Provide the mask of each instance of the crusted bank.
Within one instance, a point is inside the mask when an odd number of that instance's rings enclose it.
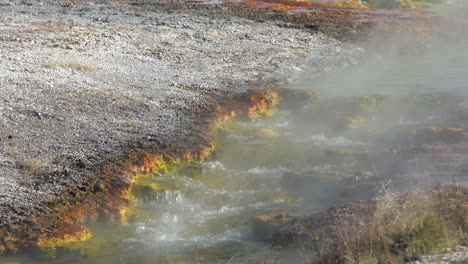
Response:
[[[272,13],[245,5],[188,3],[183,1],[160,1],[153,3],[138,1],[16,1],[0,0],[0,248],[12,250],[28,246],[51,246],[67,240],[86,239],[89,235],[81,223],[101,218],[118,219],[129,202],[126,193],[135,174],[159,169],[158,165],[183,159],[201,159],[212,150],[212,138],[217,122],[223,119],[243,115],[256,116],[277,103],[273,90],[256,91],[290,81],[306,71],[318,74],[354,63],[365,53],[361,47],[329,37],[352,34],[370,27],[369,22],[356,27],[353,20],[342,20],[345,9],[333,11],[334,16],[325,15],[313,20],[310,15],[296,16]],[[384,12],[376,17],[388,16]]]

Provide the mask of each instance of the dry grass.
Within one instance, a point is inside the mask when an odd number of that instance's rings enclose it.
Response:
[[[52,166],[50,162],[49,161],[31,158],[28,158],[18,162],[17,166],[23,171],[23,172],[35,177],[45,175],[51,172],[52,170]]]
[[[49,68],[55,68],[59,67],[64,68],[68,68],[83,72],[91,72],[96,70],[96,62],[93,60],[89,58],[80,58],[72,56],[64,56],[63,58],[57,59],[53,59],[50,61],[40,64],[44,67]]]
[[[412,258],[417,255],[435,253],[445,248],[457,245],[466,245],[468,241],[468,189],[455,187],[448,189],[436,189],[425,192],[402,195],[383,189],[376,203],[374,214],[366,216],[357,215],[350,221],[336,223],[336,231],[323,245],[318,254],[320,263],[401,263]]]
[[[79,71],[86,72],[90,72],[95,70],[95,69],[92,65],[84,63],[76,62],[69,62],[61,65],[59,66],[71,68]]]

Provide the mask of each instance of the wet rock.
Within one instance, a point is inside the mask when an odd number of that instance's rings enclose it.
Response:
[[[272,237],[273,231],[285,225],[294,218],[286,212],[275,212],[270,214],[257,216],[252,220],[250,225],[252,229],[252,236],[254,240],[261,241],[271,241]]]
[[[392,147],[393,148],[381,150],[352,149],[329,149],[325,150],[325,160],[329,163],[334,165],[348,172],[352,172],[352,175],[355,175],[356,171],[361,171],[363,170],[371,172],[380,178],[388,180],[400,175],[406,171],[409,164],[414,160],[416,153],[416,149],[412,147],[402,148]]]
[[[341,194],[345,199],[350,201],[369,200],[375,197],[379,189],[383,183],[382,178],[378,177],[375,172],[367,171],[358,171],[351,177],[346,177],[343,181],[344,188]]]
[[[419,145],[426,144],[441,143],[450,144],[454,144],[460,141],[466,137],[467,133],[466,129],[459,128],[455,128],[433,127],[429,127],[427,128],[417,129],[414,134],[415,140],[415,144]]]
[[[344,177],[341,173],[333,171],[317,170],[308,170],[304,171],[296,171],[285,173],[282,178],[281,185],[288,191],[296,194],[307,202],[321,203],[324,206],[336,203],[339,199],[340,194],[343,190],[343,185],[342,181]]]
[[[349,129],[354,129],[359,128],[363,126],[367,120],[365,117],[361,116],[355,116],[351,117],[347,117],[337,118],[330,124],[330,129],[335,132],[342,131]]]
[[[309,170],[310,171],[293,172],[289,172],[283,175],[281,183],[283,187],[290,192],[299,194],[300,197],[307,201],[311,201],[315,202],[319,201],[324,204],[332,205],[341,200],[353,201],[370,199],[374,197],[380,187],[382,179],[373,172],[367,171],[356,171],[351,177],[339,172],[333,171]]]
[[[375,169],[375,171],[380,178],[386,180],[394,178],[403,174],[407,169],[410,164],[414,161],[416,153],[416,149],[412,147],[406,148],[398,148],[394,147],[386,151],[378,152],[373,155],[370,160],[372,165]]]
[[[340,207],[329,209],[323,212],[307,216],[299,217],[295,217],[284,225],[274,231],[272,237],[272,242],[277,245],[297,245],[299,242],[302,247],[311,250],[320,250],[324,243],[339,231],[336,227],[336,223],[345,223],[351,220],[357,216],[361,216],[369,215],[373,209],[373,204],[368,202],[353,202]]]
[[[291,89],[279,89],[279,94],[281,97],[281,107],[287,109],[299,109],[312,103],[319,99],[319,93],[315,91],[311,90]]]
[[[327,149],[324,151],[325,159],[329,162],[333,164],[335,163],[339,163],[357,161],[368,163],[369,161],[369,152],[367,149],[359,148],[351,148],[347,149],[343,148],[343,149],[338,148],[336,149]]]

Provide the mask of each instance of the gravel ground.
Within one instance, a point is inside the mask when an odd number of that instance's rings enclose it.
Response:
[[[135,149],[169,149],[183,142],[186,146],[199,142],[204,136],[192,131],[200,111],[219,104],[226,98],[246,91],[291,81],[306,71],[315,75],[354,63],[364,52],[362,48],[341,42],[321,34],[277,26],[273,21],[256,22],[233,16],[216,16],[209,5],[193,12],[188,8],[174,8],[174,3],[159,2],[141,7],[115,2],[94,2],[30,0],[0,0],[0,230],[4,237],[12,233],[11,225],[21,226],[22,230],[40,230],[40,223],[34,220],[38,214],[53,215],[47,210],[58,196],[92,178],[96,168],[120,159]]]
[[[407,263],[410,264],[464,264],[468,263],[468,247],[458,246],[453,249],[447,249],[445,253],[434,255],[423,256],[414,261],[410,262]]]

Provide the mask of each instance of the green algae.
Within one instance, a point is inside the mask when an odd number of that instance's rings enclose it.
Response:
[[[128,196],[132,199],[147,200],[152,200],[157,197],[158,193],[165,192],[170,192],[178,189],[172,182],[158,180],[157,176],[149,174],[144,175],[139,175],[134,181],[130,187],[128,192]]]
[[[276,167],[280,166],[287,167],[298,167],[310,165],[310,160],[319,160],[323,157],[323,153],[320,149],[313,145],[307,144],[299,144],[295,142],[280,130],[268,127],[268,122],[263,126],[258,127],[258,124],[251,123],[251,124],[233,122],[225,128],[227,132],[220,132],[215,139],[216,151],[212,158],[216,160],[223,160],[226,166],[235,167],[239,165],[253,167]],[[241,145],[238,141],[242,141]]]
[[[143,208],[136,206],[131,206],[127,208],[126,208],[123,213],[124,217],[122,217],[121,222],[122,224],[127,225],[131,223],[143,222],[148,220],[151,218],[151,214],[144,208]]]
[[[93,263],[93,260],[87,262],[83,259],[90,258],[98,258],[104,255],[112,255],[116,245],[107,239],[112,236],[114,241],[118,241],[128,235],[128,230],[123,229],[123,227],[117,223],[91,223],[93,224],[88,224],[89,232],[94,235],[85,241],[73,240],[65,241],[59,245],[57,245],[50,247],[45,247],[41,248],[41,252],[44,254],[41,258],[46,259],[50,258],[55,259],[60,259],[60,257],[69,255],[78,256],[82,259],[79,263]],[[47,261],[43,263],[51,263]]]
[[[160,197],[166,193],[180,191],[180,186],[173,180],[162,176],[167,174],[193,177],[198,174],[202,173],[201,162],[208,157],[203,157],[197,161],[176,159],[162,158],[163,157],[156,159],[157,171],[149,173],[142,173],[138,174],[134,177],[126,195],[131,204],[121,212],[120,224],[127,225],[138,222],[143,222],[151,218],[151,213],[145,208],[144,204],[148,202],[155,201]]]
[[[283,140],[282,138],[274,138],[270,139],[256,139],[243,144],[234,145],[232,141],[221,139],[218,140],[220,149],[222,149],[224,145],[229,145],[229,148],[224,151],[220,154],[216,153],[215,158],[222,158],[226,161],[226,165],[235,167],[238,164],[253,167],[273,167],[277,166],[290,167],[298,167],[305,166],[314,160],[320,160],[323,154],[321,150],[315,146],[307,145],[303,144],[299,145],[287,140]]]
[[[220,169],[204,169],[202,161],[167,161],[162,159],[157,161],[159,170],[155,173],[138,174],[134,179],[127,194],[132,203],[129,207],[122,211],[121,223],[127,225],[151,219],[153,213],[149,213],[145,207],[145,203],[157,200],[162,195],[169,192],[180,192],[190,196],[190,191],[180,187],[175,177],[187,177],[204,184],[209,188],[236,191],[254,189],[264,183],[257,177],[244,177],[240,179],[231,172]],[[281,132],[267,127],[246,126],[244,122],[227,121],[219,132],[215,142],[216,150],[210,159],[237,162],[236,156],[243,156],[242,152],[249,154],[245,158],[252,162],[257,163],[259,157],[264,156],[264,164],[272,164],[288,156],[280,149],[284,146],[275,141],[281,136]],[[296,201],[298,197],[279,191],[270,191],[268,192],[259,192],[252,196],[246,196],[244,201],[239,202],[248,206],[252,199],[261,202],[268,202],[279,203]],[[232,136],[244,137],[248,138],[246,144],[238,144],[230,140]],[[284,156],[267,155],[275,148],[276,155],[283,154]],[[226,144],[227,148],[222,147]]]
[[[273,129],[269,128],[260,128],[255,131],[255,136],[262,138],[263,137],[276,137],[280,136],[280,133],[277,131]]]
[[[294,219],[295,218],[287,213],[288,212],[282,211],[278,211],[265,215],[260,215],[255,218],[255,219],[268,224],[279,227],[280,226],[285,224]]]
[[[221,137],[231,136],[246,137],[266,138],[273,137],[281,136],[281,132],[275,129],[268,127],[262,127],[252,126],[252,121],[237,121],[229,120],[224,122],[218,131],[218,135]],[[219,146],[217,141],[215,140],[216,150]]]

